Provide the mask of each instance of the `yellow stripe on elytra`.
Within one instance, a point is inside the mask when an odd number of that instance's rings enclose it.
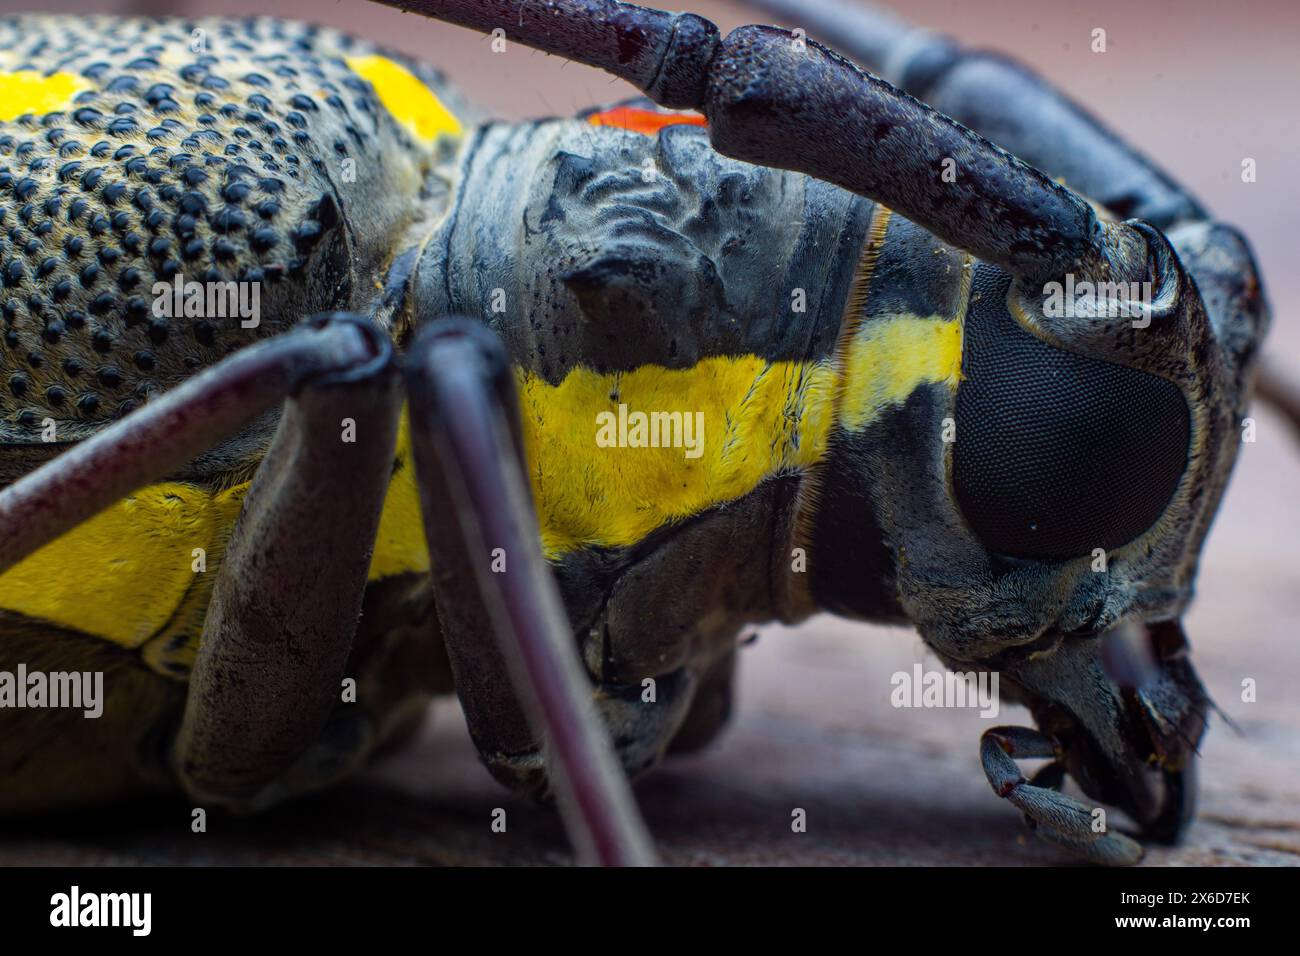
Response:
[[[203,549],[205,561],[215,563],[242,504],[243,488],[214,494],[190,484],[164,483],[139,490],[24,559],[0,577],[0,608],[91,634],[128,648],[138,648],[166,626],[194,579],[195,548]]]
[[[411,452],[409,417],[403,414],[397,442],[397,455],[404,460],[404,467],[392,478],[382,511],[369,573],[369,581],[411,572],[423,572],[429,569],[429,558]]]
[[[71,106],[75,96],[81,92],[92,88],[88,82],[77,75],[60,71],[47,76],[32,70],[8,71],[0,71],[0,121],[9,121],[26,114],[41,115],[65,110]]]
[[[403,66],[381,55],[346,58],[348,67],[372,84],[381,102],[391,115],[423,143],[430,144],[443,135],[458,136],[462,133],[462,125],[434,92]]]
[[[858,431],[925,382],[955,385],[961,374],[961,321],[934,317],[898,316],[861,324],[840,359],[811,362],[770,361],[756,356],[709,357],[684,370],[649,366],[608,375],[577,367],[555,386],[527,372],[517,372],[524,439],[545,554],[552,559],[592,546],[632,546],[657,528],[745,496],[768,477],[809,468],[824,457],[833,428]],[[0,577],[0,607],[105,639],[128,648],[197,632],[202,621],[176,618],[202,614],[205,601],[186,601],[195,581],[193,548],[205,549],[208,575],[214,574],[249,484],[214,493],[189,484],[167,483],[144,488],[31,555]],[[429,569],[414,470],[409,458],[409,425],[404,418],[397,447],[407,464],[395,474],[382,514],[369,576],[371,580]],[[703,413],[702,453],[691,459],[682,447],[599,447],[597,413],[615,412],[621,402],[631,411]],[[178,654],[181,661],[192,659],[193,646]]]

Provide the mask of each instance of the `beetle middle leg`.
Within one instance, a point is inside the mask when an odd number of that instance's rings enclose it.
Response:
[[[0,491],[0,571],[147,483],[169,474],[290,396],[280,427],[257,474],[219,571],[177,749],[180,777],[194,796],[248,809],[275,795],[271,784],[316,739],[329,716],[358,617],[371,548],[391,464],[399,396],[388,336],[356,315],[336,314],[308,320],[291,332],[236,353]],[[356,443],[342,442],[343,417],[355,418]]]
[[[1093,830],[1094,810],[1058,790],[1064,778],[1064,768],[1057,761],[1061,756],[1054,740],[1038,731],[1022,727],[1003,726],[989,729],[981,736],[981,760],[990,785],[998,796],[1008,800],[1024,812],[1027,822],[1043,839],[1096,863],[1112,865],[1130,865],[1142,857],[1142,847],[1127,836],[1113,831],[1097,832]],[[1053,761],[1028,780],[1022,775],[1015,760],[1050,757]]]
[[[335,710],[363,599],[371,555],[392,466],[400,400],[399,380],[389,354],[312,382],[286,404],[277,431],[247,495],[218,575],[204,624],[204,638],[193,672],[176,750],[180,775],[189,793],[249,810],[283,795],[323,787],[349,772],[371,750],[370,729],[362,708]]]

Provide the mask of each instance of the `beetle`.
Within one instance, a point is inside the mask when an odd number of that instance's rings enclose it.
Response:
[[[102,672],[105,716],[94,722],[40,708],[3,711],[0,810],[15,813],[178,786],[200,803],[249,812],[339,781],[411,725],[431,696],[455,691],[485,765],[507,786],[555,798],[583,859],[633,864],[653,858],[626,779],[715,736],[729,712],[738,632],[757,620],[798,621],[817,611],[912,625],[950,668],[999,674],[1007,697],[1028,704],[1039,729],[994,727],[980,741],[988,781],[1048,840],[1095,863],[1134,863],[1142,848],[1060,789],[1068,772],[1092,800],[1124,809],[1146,839],[1175,840],[1193,815],[1195,751],[1210,708],[1178,624],[1230,469],[1269,310],[1247,241],[1088,115],[1020,66],[865,15],[845,27],[817,3],[800,11],[885,80],[797,32],[753,25],[723,36],[708,20],[605,0],[393,0],[391,4],[603,68],[640,88],[647,98],[578,117],[507,124],[482,121],[436,70],[347,35],[287,21],[18,17],[0,21],[7,112],[0,130],[4,367],[0,404],[0,647],[6,669]],[[260,313],[213,312],[244,285],[259,290]],[[1061,287],[1121,289],[1061,306]],[[1042,757],[1049,764],[1027,781],[1014,761]]]

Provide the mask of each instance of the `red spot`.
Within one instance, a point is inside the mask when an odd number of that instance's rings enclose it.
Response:
[[[692,112],[661,111],[627,106],[622,106],[594,114],[588,117],[588,123],[597,126],[610,126],[646,135],[655,135],[668,125],[692,125],[704,127],[708,124],[702,115]]]

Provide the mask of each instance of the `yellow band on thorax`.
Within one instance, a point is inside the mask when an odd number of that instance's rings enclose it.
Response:
[[[518,373],[525,443],[545,554],[553,559],[586,547],[625,547],[636,543],[660,527],[745,496],[767,478],[808,468],[823,457],[833,424],[852,432],[865,427],[889,406],[902,403],[921,383],[940,382],[955,386],[961,371],[961,322],[935,317],[900,316],[863,325],[848,344],[841,367],[830,359],[810,362],[772,361],[755,356],[705,358],[689,369],[676,370],[649,365],[625,373],[601,374],[579,367],[554,386],[529,373]],[[698,423],[689,437],[703,439],[698,449],[669,444],[650,445],[655,414]],[[602,422],[619,424],[625,446],[603,447],[598,440]],[[649,422],[646,439],[634,446],[636,435],[622,424],[638,412]]]

